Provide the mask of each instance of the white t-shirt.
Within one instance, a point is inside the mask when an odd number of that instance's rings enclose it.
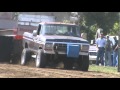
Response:
[[[101,38],[103,39],[99,38],[96,40],[96,45],[97,43],[98,47],[105,47],[106,43],[106,42],[105,38]]]

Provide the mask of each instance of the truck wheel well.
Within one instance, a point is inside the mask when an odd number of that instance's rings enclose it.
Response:
[[[28,44],[26,42],[25,44],[25,48],[28,48]]]

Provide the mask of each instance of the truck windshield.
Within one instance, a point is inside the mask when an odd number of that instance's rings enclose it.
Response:
[[[80,27],[79,26],[69,25],[61,25],[57,24],[53,25],[52,23],[52,25],[48,24],[46,25],[44,25],[42,31],[41,29],[41,34],[44,35],[58,35],[69,36],[80,37]]]

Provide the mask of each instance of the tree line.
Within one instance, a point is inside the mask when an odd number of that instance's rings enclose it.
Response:
[[[104,35],[108,35],[106,34],[113,35],[117,35],[119,30],[120,25],[119,24],[119,14],[120,16],[119,12],[79,12],[80,17],[79,22],[80,27],[81,25],[81,32],[83,32],[87,33],[87,36],[89,40],[93,39],[95,38],[95,34],[98,28],[102,28],[103,30]]]

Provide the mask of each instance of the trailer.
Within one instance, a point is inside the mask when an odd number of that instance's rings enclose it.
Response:
[[[23,34],[24,32],[28,32],[32,33],[33,31],[33,30],[37,29],[38,24],[39,22],[44,20],[45,22],[45,20],[54,21],[54,17],[41,15],[36,15],[20,14],[16,17],[18,18],[14,18],[17,16],[12,14],[14,13],[12,12],[0,12],[0,61],[6,61],[10,63],[17,63],[20,59],[21,53],[23,48],[22,45]]]

